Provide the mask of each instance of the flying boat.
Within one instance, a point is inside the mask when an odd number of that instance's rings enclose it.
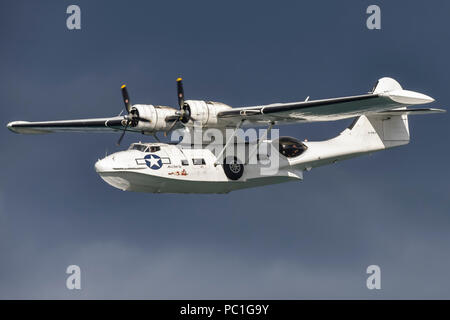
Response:
[[[14,121],[7,124],[7,128],[13,132],[23,134],[41,134],[59,132],[120,132],[119,145],[126,133],[138,133],[155,138],[153,142],[135,142],[127,149],[106,156],[95,163],[95,170],[105,182],[119,190],[156,193],[227,193],[235,190],[279,183],[303,180],[304,173],[318,167],[355,157],[408,144],[410,140],[409,116],[446,112],[441,109],[415,106],[433,103],[434,99],[424,94],[403,89],[397,81],[387,76],[378,80],[372,90],[365,94],[326,99],[301,101],[297,102],[235,107],[219,102],[199,100],[185,100],[182,78],[177,78],[178,108],[147,104],[132,104],[125,84],[121,88],[126,114],[112,117],[87,119],[31,122],[27,121]],[[282,125],[334,121],[351,118],[354,122],[334,138],[322,141],[310,141],[278,135],[273,136],[274,128]],[[175,136],[171,143],[162,143],[158,137],[160,133]]]

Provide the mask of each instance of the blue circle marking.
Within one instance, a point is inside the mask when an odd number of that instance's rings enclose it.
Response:
[[[149,154],[144,157],[146,164],[150,169],[157,170],[161,168],[163,164],[162,165],[162,161],[160,157],[154,154]]]

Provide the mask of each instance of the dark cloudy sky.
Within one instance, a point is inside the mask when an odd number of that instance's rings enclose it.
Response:
[[[224,195],[162,195],[122,192],[104,183],[94,171],[94,162],[108,152],[120,150],[115,145],[119,134],[92,134],[16,135],[3,128],[0,132],[0,298],[397,298],[450,298],[450,259],[449,128],[448,115],[418,116],[410,120],[412,142],[407,146],[313,170],[305,175],[304,181],[240,191]],[[366,1],[30,1],[7,0],[0,3],[0,71],[1,117],[4,125],[11,120],[42,120],[113,116],[123,109],[119,86],[126,81],[133,103],[176,104],[175,79],[182,74],[188,99],[210,99],[236,106],[285,102],[366,93],[379,77],[392,76],[408,89],[422,92],[437,99],[433,106],[447,108],[450,101],[450,28],[448,23],[449,1],[376,1],[381,8],[382,30],[371,31],[366,28]],[[281,127],[281,134],[314,140],[332,137],[348,125],[349,121]],[[68,291],[65,286],[67,265],[78,264],[82,272],[82,291]],[[373,263],[382,267],[382,290],[372,292],[366,288],[366,268]],[[66,7],[78,3],[82,12],[80,32],[66,29]],[[146,137],[128,134],[121,148]]]

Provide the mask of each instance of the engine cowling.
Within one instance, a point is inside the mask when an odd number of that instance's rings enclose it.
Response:
[[[171,123],[166,122],[167,117],[176,115],[177,110],[173,108],[165,106],[143,105],[133,105],[132,108],[136,110],[139,118],[143,120],[137,122],[137,123],[134,127],[144,132],[149,132],[164,131],[170,128]]]
[[[174,122],[166,121],[167,118],[176,117],[179,112],[177,109],[171,107],[165,106],[145,105],[137,104],[132,106],[131,114],[132,114],[141,121],[132,121],[132,127],[138,129],[144,133],[148,133],[160,131],[168,131]],[[222,103],[209,101],[195,100],[186,100],[184,108],[186,108],[190,114],[191,118],[200,123],[202,127],[209,127],[217,125],[217,114],[221,111],[232,109],[231,107]],[[193,124],[190,120],[186,125]]]
[[[186,108],[188,108],[191,117],[196,121],[201,123],[202,127],[208,127],[213,126],[217,124],[217,112],[228,110],[232,108],[225,104],[217,102],[197,100],[186,100],[185,102]]]

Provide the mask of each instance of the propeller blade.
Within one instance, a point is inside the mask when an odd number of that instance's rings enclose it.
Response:
[[[178,112],[175,114],[170,116],[167,116],[165,119],[166,122],[176,121],[180,119],[181,115],[182,114],[176,114],[180,112]]]
[[[172,130],[178,122],[179,120],[179,118],[175,119],[177,120],[174,120],[172,124],[167,131],[168,132],[172,131]]]
[[[128,127],[131,122],[131,120],[127,120],[126,126],[125,127],[117,143],[117,146],[119,146],[126,132]]]
[[[177,81],[177,89],[178,99],[178,103],[180,110],[181,110],[184,104],[184,92],[183,88],[182,79],[180,76],[176,81]]]
[[[121,90],[123,98],[123,99],[127,112],[130,113],[131,109],[131,105],[128,93],[126,87],[125,83],[123,86],[122,84]]]

